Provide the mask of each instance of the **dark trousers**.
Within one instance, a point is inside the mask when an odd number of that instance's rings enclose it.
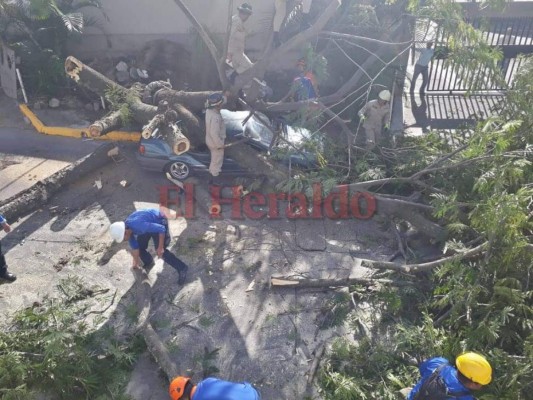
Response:
[[[0,276],[1,276],[5,275],[7,271],[7,267],[4,255],[3,256],[1,245],[1,241],[0,243]]]
[[[145,266],[147,266],[153,263],[153,258],[147,250],[150,240],[152,238],[155,248],[157,249],[159,245],[159,234],[145,233],[147,234],[138,235],[137,240],[139,247],[139,255]],[[165,238],[164,245],[165,249],[163,255],[163,260],[179,272],[187,270],[187,265],[183,262],[171,252],[167,248],[170,242],[170,236],[167,231],[165,234]]]
[[[414,91],[415,84],[417,79],[419,75],[422,75],[422,84],[420,88],[420,92],[424,94],[429,79],[428,66],[423,67],[417,64],[416,63],[414,70],[413,77],[411,83],[411,91]]]

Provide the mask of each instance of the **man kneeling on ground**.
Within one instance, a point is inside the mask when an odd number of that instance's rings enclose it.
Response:
[[[158,256],[177,270],[179,277],[178,284],[182,285],[185,283],[188,266],[167,249],[171,239],[170,237],[167,218],[157,209],[142,209],[132,213],[124,222],[116,222],[111,225],[109,231],[112,238],[119,243],[127,239],[131,248],[131,252],[133,259],[133,268],[140,268],[140,261],[144,262],[142,267],[148,270],[153,266],[154,262],[153,258],[147,250],[148,244],[152,239]]]

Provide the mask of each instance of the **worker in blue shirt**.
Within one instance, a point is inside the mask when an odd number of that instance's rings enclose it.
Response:
[[[133,258],[133,268],[140,268],[140,261],[144,262],[142,267],[148,270],[153,266],[154,262],[153,258],[147,250],[150,239],[153,240],[157,255],[177,270],[179,277],[178,284],[183,285],[186,279],[186,274],[188,269],[187,265],[167,249],[170,242],[170,237],[167,218],[158,209],[142,209],[132,213],[124,222],[116,222],[111,225],[109,231],[111,236],[115,241],[120,243],[124,240],[128,240]]]
[[[169,387],[169,395],[172,400],[260,400],[260,394],[248,383],[234,383],[210,377],[200,382],[196,386],[192,383],[191,379],[187,377],[179,376],[172,381]]]
[[[492,378],[492,368],[488,361],[482,356],[476,353],[471,352],[467,352],[460,355],[456,358],[455,366],[451,365],[448,360],[442,357],[437,357],[424,361],[419,367],[421,376],[421,380],[416,384],[407,397],[408,400],[442,400],[447,399],[470,400],[476,400],[470,392],[480,389],[491,382]]]
[[[4,255],[3,255],[0,241],[0,279],[10,282],[14,282],[17,279],[15,275],[7,271],[7,266]],[[4,231],[4,232],[9,233],[11,230],[11,228],[4,216],[0,214],[0,225]]]

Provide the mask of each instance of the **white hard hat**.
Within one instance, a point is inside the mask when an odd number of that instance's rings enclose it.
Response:
[[[119,243],[123,241],[126,227],[125,229],[125,223],[123,222],[116,222],[110,225],[109,232],[111,236],[115,241]]]
[[[380,99],[386,101],[390,101],[391,97],[391,93],[387,90],[384,90],[380,92],[378,96],[379,98]]]

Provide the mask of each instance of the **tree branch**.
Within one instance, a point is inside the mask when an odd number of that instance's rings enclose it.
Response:
[[[399,264],[391,262],[361,259],[361,266],[372,268],[393,270],[405,272],[421,272],[428,271],[443,265],[448,262],[452,262],[475,257],[485,251],[488,245],[488,242],[487,242],[461,253],[430,262],[418,264]]]
[[[262,59],[258,61],[249,69],[238,76],[232,90],[237,91],[243,87],[247,83],[255,77],[262,77],[271,63],[285,56],[287,53],[296,48],[303,47],[303,45],[314,37],[316,37],[334,15],[342,2],[341,0],[331,0],[331,1],[324,11],[312,26],[308,29],[297,34],[288,41],[276,49],[269,52]]]
[[[219,76],[220,81],[223,87],[229,87],[229,81],[226,76],[224,71],[223,64],[223,56],[219,54],[218,50],[206,31],[196,18],[187,7],[182,0],[173,0],[175,3],[182,11],[190,22],[197,31],[202,39],[204,43],[207,47],[212,57],[215,62]]]
[[[362,70],[369,70],[379,57],[385,54],[389,51],[387,48],[383,47],[362,64],[360,69],[355,72],[349,80],[334,93],[330,95],[322,97],[320,100],[323,104],[328,105],[344,100],[353,88],[358,86],[365,74]],[[300,109],[308,105],[304,100],[299,102],[277,104],[279,103],[266,103],[263,107],[258,106],[257,109],[261,111],[279,112],[292,111]],[[402,22],[388,35],[395,37],[401,34],[404,28]]]

